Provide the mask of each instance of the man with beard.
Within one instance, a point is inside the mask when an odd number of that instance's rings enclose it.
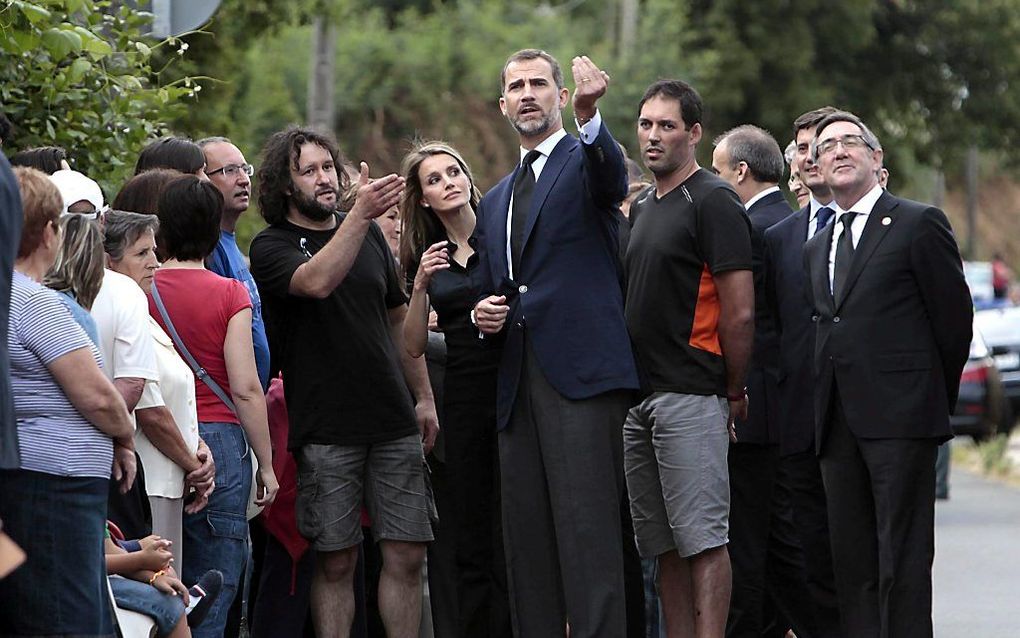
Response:
[[[648,87],[640,103],[637,133],[645,163],[654,175],[655,188],[632,205],[633,228],[625,260],[627,275],[626,317],[647,398],[629,411],[624,428],[624,462],[638,549],[643,558],[657,558],[662,605],[669,637],[715,638],[724,635],[731,588],[731,568],[727,546],[730,491],[727,464],[728,438],[735,441],[734,419],[747,419],[747,395],[744,383],[753,344],[754,302],[750,225],[739,198],[729,183],[698,166],[694,152],[702,136],[702,100],[694,89],[680,80],[662,80]]]
[[[476,280],[484,297],[477,303],[471,317],[486,338],[506,340],[498,374],[497,417],[504,529],[514,635],[526,638],[562,635],[569,620],[570,636],[618,638],[627,634],[624,591],[626,520],[621,525],[624,490],[621,457],[621,424],[638,380],[623,318],[618,262],[618,204],[627,195],[627,172],[619,146],[603,123],[595,103],[606,91],[609,77],[586,57],[573,58],[575,89],[573,105],[581,140],[565,133],[560,115],[569,97],[558,62],[546,52],[530,49],[513,54],[502,69],[500,108],[519,134],[521,163],[480,201],[473,243],[479,258]]]
[[[222,194],[224,202],[220,227],[220,240],[207,262],[208,269],[224,277],[238,280],[245,285],[252,303],[252,333],[256,364],[263,390],[268,389],[269,377],[269,347],[262,315],[262,305],[258,290],[249,270],[247,263],[236,242],[235,231],[238,219],[249,207],[252,165],[247,163],[241,151],[226,137],[209,137],[196,142],[202,149],[206,162],[206,175]]]
[[[269,226],[254,239],[251,248],[252,271],[262,293],[274,364],[283,372],[290,427],[288,445],[298,464],[297,523],[317,553],[311,595],[316,634],[323,636],[348,635],[354,614],[352,581],[361,540],[360,505],[366,503],[383,559],[378,596],[380,611],[388,636],[415,636],[420,621],[422,595],[420,574],[428,541],[432,540],[422,455],[432,447],[439,427],[423,359],[412,359],[397,347],[407,303],[386,240],[373,220],[399,202],[403,180],[392,174],[368,183],[368,167],[362,162],[357,199],[348,214],[337,213],[341,189],[348,185],[339,150],[332,140],[309,129],[289,128],[270,137],[263,151],[264,160],[259,172],[259,206]],[[417,402],[413,407],[406,388],[409,384]]]

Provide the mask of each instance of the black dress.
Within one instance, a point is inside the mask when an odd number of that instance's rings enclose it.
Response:
[[[443,532],[453,535],[456,549],[460,636],[511,636],[511,629],[507,597],[505,561],[503,556],[496,430],[496,379],[501,349],[490,340],[480,340],[478,330],[470,321],[470,312],[480,295],[470,276],[477,263],[477,256],[473,254],[464,267],[451,258],[449,268],[433,273],[428,289],[430,302],[437,315],[437,321],[445,336],[447,355],[443,387],[442,426],[446,449],[446,464],[452,486],[453,520],[443,525]]]

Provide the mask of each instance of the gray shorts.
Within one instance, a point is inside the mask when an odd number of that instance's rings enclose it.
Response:
[[[433,541],[429,512],[431,504],[426,488],[423,452],[420,437],[414,434],[396,440],[368,445],[350,446],[309,444],[301,447],[295,454],[298,470],[298,488],[296,511],[298,529],[316,551],[336,551],[360,544],[363,539],[361,527],[361,507],[363,502],[368,508],[374,539],[414,542]]]
[[[728,401],[719,397],[660,392],[653,394],[628,412],[624,428],[624,464],[637,546],[642,557],[651,558],[675,549],[684,558],[727,544],[730,493],[727,462],[728,444]]]

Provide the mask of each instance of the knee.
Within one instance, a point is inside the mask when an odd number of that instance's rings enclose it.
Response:
[[[342,550],[330,552],[320,552],[317,556],[317,569],[326,580],[332,582],[338,582],[350,579],[356,568],[358,553],[358,546]]]
[[[380,545],[383,558],[383,568],[393,572],[398,572],[409,575],[417,575],[423,566],[426,554],[426,545],[422,543],[395,541],[389,541],[383,540]]]

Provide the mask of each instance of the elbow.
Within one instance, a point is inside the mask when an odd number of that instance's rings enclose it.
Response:
[[[424,354],[424,349],[412,346],[406,346],[405,351],[408,356],[413,359],[417,359],[421,358]]]
[[[241,384],[237,387],[231,384],[231,396],[235,404],[253,402],[259,400],[265,401],[265,396],[262,392],[262,388],[256,376],[252,381],[248,381]]]

